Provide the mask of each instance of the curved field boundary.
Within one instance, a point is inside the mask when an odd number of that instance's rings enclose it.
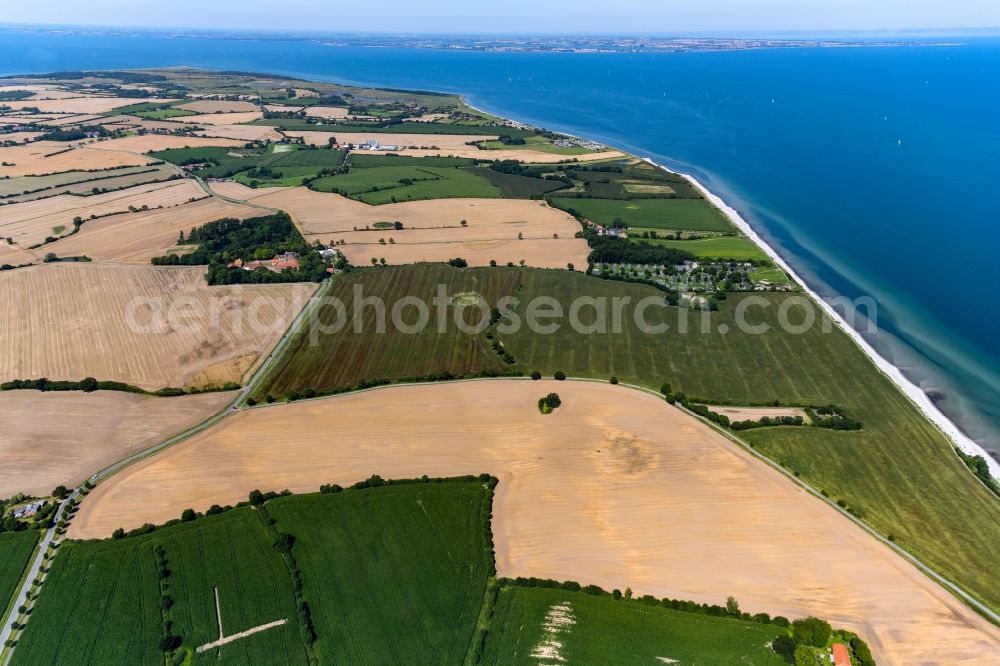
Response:
[[[494,523],[500,574],[577,580],[662,596],[679,596],[714,603],[735,592],[745,608],[797,616],[814,613],[865,635],[878,655],[890,663],[920,659],[953,664],[984,664],[1000,647],[1000,632],[831,508],[797,487],[704,424],[644,393],[595,382],[482,381],[393,387],[276,407],[247,410],[163,454],[135,465],[92,491],[72,528],[75,537],[100,536],[123,523],[161,522],[187,507],[239,501],[253,486],[313,490],[321,483],[344,483],[373,472],[389,477],[463,474],[472,469],[495,471],[500,479]],[[537,413],[537,398],[552,390],[561,393],[564,405],[547,417]]]

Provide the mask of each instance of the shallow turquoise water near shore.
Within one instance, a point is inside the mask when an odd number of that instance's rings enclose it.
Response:
[[[502,115],[598,139],[695,175],[729,202],[823,295],[872,296],[878,301],[880,333],[870,339],[877,349],[938,401],[942,409],[970,435],[994,453],[1000,452],[1000,298],[993,269],[1000,231],[1000,41],[973,41],[955,47],[796,49],[680,54],[533,54],[327,47],[315,42],[272,40],[264,41],[9,32],[0,30],[0,73],[185,65],[219,69],[274,72],[373,85],[464,92],[471,103]]]

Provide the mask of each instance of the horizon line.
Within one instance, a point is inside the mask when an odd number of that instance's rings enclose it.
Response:
[[[292,28],[207,27],[183,26],[168,26],[27,22],[0,22],[0,29],[128,30],[158,32],[171,32],[182,31],[190,33],[211,34],[275,35],[308,37],[449,38],[542,38],[585,39],[613,38],[618,39],[693,39],[698,40],[735,39],[816,40],[829,39],[891,37],[1000,37],[1000,25],[988,27],[972,27],[922,28],[910,27],[861,29],[845,28],[806,28],[775,30],[691,30],[672,32],[615,31],[611,32],[527,32],[449,31],[434,32],[418,31],[412,32],[402,31],[356,30],[334,31]]]

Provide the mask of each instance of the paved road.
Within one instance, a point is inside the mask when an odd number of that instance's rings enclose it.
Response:
[[[205,421],[151,447],[127,457],[99,471],[90,478],[91,483],[96,483],[109,477],[136,462],[159,452],[213,426],[231,414],[238,411],[277,361],[294,335],[321,304],[333,281],[328,279],[318,289],[303,308],[267,357],[246,385],[226,408]],[[3,625],[0,629],[0,646],[4,645],[12,633],[11,625],[18,617],[18,608],[27,603],[27,597],[32,583],[39,574],[45,553],[55,539],[55,526],[47,530],[41,541],[38,552],[8,617],[4,618]],[[82,497],[77,488],[70,496],[59,505],[52,524],[56,525],[62,517],[68,501]],[[0,666],[6,666],[14,650],[8,650],[0,662]],[[25,623],[31,618],[28,614]]]
[[[46,552],[55,539],[55,526],[62,517],[69,500],[77,496],[79,492],[75,492],[60,504],[55,514],[52,527],[47,530],[41,540],[36,557],[32,563],[24,583],[20,590],[8,616],[3,619],[3,623],[0,629],[0,646],[3,646],[12,634],[11,624],[18,619],[20,606],[29,604],[27,598],[32,583],[39,575]],[[9,662],[10,650],[2,661],[3,665]]]

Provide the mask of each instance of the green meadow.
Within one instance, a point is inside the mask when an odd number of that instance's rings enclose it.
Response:
[[[209,166],[196,170],[196,175],[203,177],[232,177],[246,185],[254,181],[263,186],[299,186],[305,178],[315,178],[323,170],[337,168],[343,164],[346,154],[342,151],[328,148],[306,149],[293,146],[283,146],[271,144],[266,150],[235,150],[218,147],[184,148],[171,149],[149,153],[151,157],[177,164],[183,164],[195,161],[211,162]]]
[[[602,225],[611,226],[616,220],[620,220],[630,227],[679,230],[725,232],[732,231],[732,227],[723,215],[706,201],[701,199],[641,198],[637,199],[604,199],[553,197],[550,202],[564,210],[574,210],[584,217]]]
[[[699,258],[715,260],[720,259],[749,260],[764,261],[768,259],[767,255],[748,238],[728,236],[713,237],[694,240],[672,240],[659,238],[653,239],[637,238],[635,233],[643,230],[633,228],[629,230],[630,238],[659,246],[680,249],[690,252]]]
[[[266,505],[279,530],[296,535],[295,557],[302,576],[304,597],[313,605],[312,615],[318,637],[314,647],[321,663],[346,664],[462,664],[472,639],[491,566],[488,517],[490,496],[481,484],[447,482],[410,484],[334,494],[279,498]]]
[[[555,589],[507,586],[500,590],[479,664],[486,666],[535,666],[541,661],[545,663],[645,665],[656,664],[746,664],[758,666],[780,666],[787,663],[770,648],[770,643],[786,629],[776,626],[673,610],[659,606]],[[536,651],[547,642],[558,644],[554,652],[560,659],[540,659]]]
[[[489,522],[491,491],[480,480],[391,485],[337,493],[279,497],[258,508],[241,507],[117,540],[64,542],[13,656],[12,664],[163,664],[160,640],[167,633],[179,637],[179,653],[195,664],[306,664],[311,662],[364,664],[411,663],[462,664],[472,639],[492,564]],[[195,648],[219,639],[215,592],[226,637],[282,619],[285,623],[200,653]],[[303,603],[314,634],[310,642],[303,628]],[[291,559],[278,548],[291,535]]]
[[[16,532],[0,532],[0,612],[7,608],[18,589],[22,577],[29,566],[31,557],[39,538],[39,533],[33,529]]]
[[[348,173],[319,179],[309,184],[312,189],[324,192],[336,192],[373,205],[406,201],[460,197],[483,198],[499,198],[501,191],[477,174],[463,169],[419,166],[382,166],[354,169]]]

